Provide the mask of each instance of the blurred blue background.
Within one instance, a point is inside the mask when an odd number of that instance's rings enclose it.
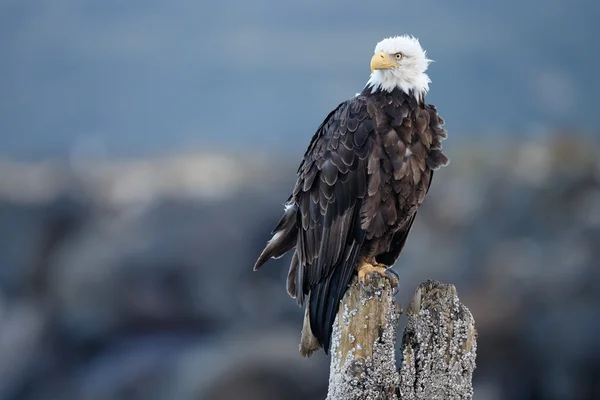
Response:
[[[417,36],[433,61],[428,73],[433,81],[428,99],[446,120],[449,137],[444,146],[452,164],[438,173],[396,269],[402,278],[399,301],[406,305],[417,285],[428,277],[455,284],[464,303],[473,311],[479,331],[478,367],[474,378],[476,399],[600,399],[600,268],[600,141],[598,103],[600,59],[596,43],[600,3],[593,0],[545,0],[486,2],[429,0],[421,2],[389,1],[178,1],[0,0],[0,399],[323,399],[327,389],[328,359],[321,353],[307,361],[296,353],[303,313],[285,293],[288,256],[252,273],[252,265],[276,222],[295,179],[295,170],[317,125],[338,103],[360,91],[368,78],[370,58],[375,44],[384,37],[406,33]]]

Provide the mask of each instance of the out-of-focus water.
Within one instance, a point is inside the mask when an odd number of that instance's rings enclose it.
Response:
[[[600,80],[594,78],[600,68],[600,57],[592,44],[599,33],[596,21],[600,6],[593,0],[543,0],[486,2],[431,0],[423,2],[337,0],[284,3],[273,0],[201,2],[195,1],[102,1],[63,0],[58,2],[7,0],[0,2],[0,153],[16,157],[41,158],[86,150],[107,155],[139,155],[210,146],[243,148],[265,146],[275,151],[303,147],[323,117],[340,102],[360,91],[368,79],[370,56],[377,42],[387,36],[406,33],[418,36],[433,62],[429,70],[432,82],[429,100],[439,106],[456,140],[522,135],[532,138],[559,127],[590,133],[596,132],[600,119],[596,111]]]

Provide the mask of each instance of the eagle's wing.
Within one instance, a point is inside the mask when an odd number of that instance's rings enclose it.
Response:
[[[416,210],[409,219],[394,235],[391,242],[389,251],[385,253],[381,254],[376,257],[377,262],[390,266],[394,264],[402,251],[404,247],[409,234],[412,227],[418,211]],[[433,175],[433,171],[430,171],[430,178],[429,185],[426,190],[428,191]]]
[[[302,304],[305,295],[310,295],[310,321],[312,331],[327,352],[333,323],[339,304],[358,262],[360,249],[364,241],[365,233],[361,227],[360,212],[363,199],[367,191],[367,160],[372,144],[370,138],[373,127],[367,111],[367,100],[359,95],[341,104],[329,115],[318,129],[307,150],[298,171],[298,178],[293,194],[298,210],[297,218],[298,236],[296,251],[297,262],[292,264],[291,277],[297,299]]]
[[[417,129],[417,134],[422,138],[428,138],[422,141],[427,146],[426,163],[430,171],[428,179],[424,177],[425,190],[420,193],[417,200],[418,207],[422,204],[426,195],[430,188],[434,172],[442,166],[448,164],[448,159],[441,153],[442,142],[446,137],[446,131],[443,127],[444,121],[438,114],[435,106],[427,104],[421,112],[429,115],[423,118],[429,122],[423,125],[421,129]],[[386,265],[393,265],[396,261],[403,249],[418,211],[416,209],[410,218],[394,235],[388,252],[381,254],[377,256],[377,261]]]

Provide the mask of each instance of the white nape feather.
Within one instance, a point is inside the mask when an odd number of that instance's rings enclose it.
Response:
[[[400,52],[403,56],[399,66],[384,70],[375,70],[371,75],[366,86],[371,87],[373,92],[380,90],[391,92],[397,87],[408,94],[413,93],[418,99],[422,99],[429,89],[430,78],[425,72],[432,61],[428,59],[417,38],[407,35],[385,38],[377,44],[375,48],[374,53],[384,52],[390,55]]]

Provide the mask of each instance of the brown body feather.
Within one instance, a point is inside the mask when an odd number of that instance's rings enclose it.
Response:
[[[286,204],[286,212],[275,230],[274,235],[254,266],[256,270],[271,257],[278,257],[295,247],[287,282],[288,293],[302,305],[308,295],[310,326],[320,345],[328,352],[332,326],[339,305],[361,256],[374,257],[379,262],[390,266],[395,262],[403,248],[419,207],[429,189],[434,170],[449,162],[441,151],[441,143],[446,137],[443,123],[434,106],[425,104],[398,89],[390,93],[383,91],[372,92],[367,87],[361,94],[341,104],[327,116],[312,139],[298,170],[298,179],[292,194]]]

